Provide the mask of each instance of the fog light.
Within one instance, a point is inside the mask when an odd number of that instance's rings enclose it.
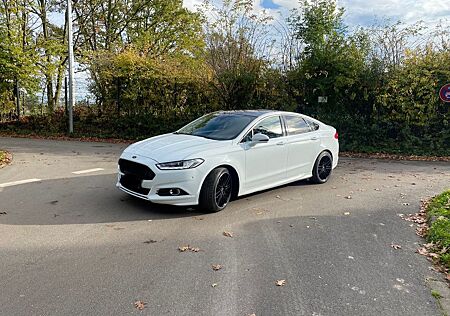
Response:
[[[160,196],[178,196],[187,195],[189,194],[185,191],[179,188],[162,188],[157,191],[157,194]]]

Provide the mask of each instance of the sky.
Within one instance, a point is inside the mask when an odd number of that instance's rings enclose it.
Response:
[[[351,27],[360,26],[369,26],[384,19],[388,19],[392,21],[400,20],[408,24],[417,22],[423,20],[424,22],[435,23],[440,19],[445,19],[450,20],[450,8],[449,1],[441,0],[337,0],[338,6],[344,8],[346,12],[344,18],[347,25]],[[289,10],[300,6],[298,0],[252,0],[257,11],[265,9],[268,13],[276,18],[281,16],[286,17],[289,15]],[[184,6],[190,9],[195,9],[196,5],[200,4],[202,0],[184,0]]]
[[[423,21],[428,24],[435,25],[442,19],[450,23],[450,9],[449,0],[344,0],[337,0],[338,6],[345,8],[344,22],[351,28],[359,26],[370,26],[388,19],[393,23],[399,20],[407,24],[411,24],[419,21]],[[288,17],[291,9],[300,7],[298,0],[252,0],[254,5],[255,12],[260,12],[264,10],[273,17],[275,21]],[[78,98],[82,98],[86,96],[88,80],[88,74],[84,72],[77,72],[75,76],[76,86],[76,91]],[[197,6],[201,4],[203,0],[183,0],[184,6],[187,8],[195,11]],[[64,22],[62,14],[54,14],[49,18],[56,24],[61,24]],[[220,2],[222,0],[210,0],[214,3]]]

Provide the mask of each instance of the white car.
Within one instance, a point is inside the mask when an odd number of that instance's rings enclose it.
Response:
[[[215,112],[203,116],[175,132],[154,137],[135,143],[126,148],[119,159],[119,170],[117,187],[129,194],[156,203],[184,206],[198,205],[205,211],[215,212],[224,209],[232,198],[271,188],[299,180],[309,178],[315,183],[325,183],[338,163],[338,154],[339,150],[338,135],[334,128],[310,117],[296,113],[264,110],[244,110]]]

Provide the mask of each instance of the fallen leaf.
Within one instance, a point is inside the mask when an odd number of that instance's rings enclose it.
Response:
[[[53,200],[55,201],[51,201],[50,204],[54,205],[58,203],[58,200]]]
[[[422,255],[427,256],[429,252],[428,251],[425,247],[420,247],[422,248],[419,248],[415,251],[418,253]]]
[[[213,283],[211,286],[214,288],[217,287],[218,284],[217,283]]]
[[[377,188],[373,189],[376,191],[381,191],[381,189]]]
[[[135,308],[137,308],[138,310],[142,310],[146,307],[144,306],[148,304],[140,300],[138,302],[137,300],[134,304]]]
[[[224,231],[223,234],[223,236],[232,238],[233,237],[233,233],[229,231]]]
[[[6,211],[2,211],[1,213],[0,211],[0,215],[7,215],[7,212]]]
[[[344,212],[344,215],[350,215],[350,212]]]
[[[196,247],[192,247],[189,245],[185,246],[182,246],[178,247],[178,250],[181,252],[191,251],[192,252],[199,252],[200,250],[200,248]]]
[[[396,249],[401,249],[402,247],[400,245],[396,244],[391,244],[391,246],[392,248],[398,250]]]
[[[352,196],[349,195],[349,196],[344,197],[347,199],[352,199]]]
[[[147,240],[143,242],[145,244],[149,244],[158,242],[156,240],[150,239],[151,240]]]
[[[277,286],[284,286],[286,284],[286,280],[282,279],[283,280],[277,280],[276,283]]]
[[[439,255],[435,253],[430,252],[428,255],[429,257],[437,259],[438,257],[439,259]]]
[[[276,195],[276,198],[280,199],[282,198],[278,195]]]
[[[216,271],[217,271],[223,268],[223,266],[219,264],[213,264],[212,267],[213,270]]]

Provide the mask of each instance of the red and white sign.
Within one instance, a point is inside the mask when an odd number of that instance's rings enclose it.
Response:
[[[441,100],[445,102],[450,102],[450,84],[445,84],[440,90],[439,95]]]

